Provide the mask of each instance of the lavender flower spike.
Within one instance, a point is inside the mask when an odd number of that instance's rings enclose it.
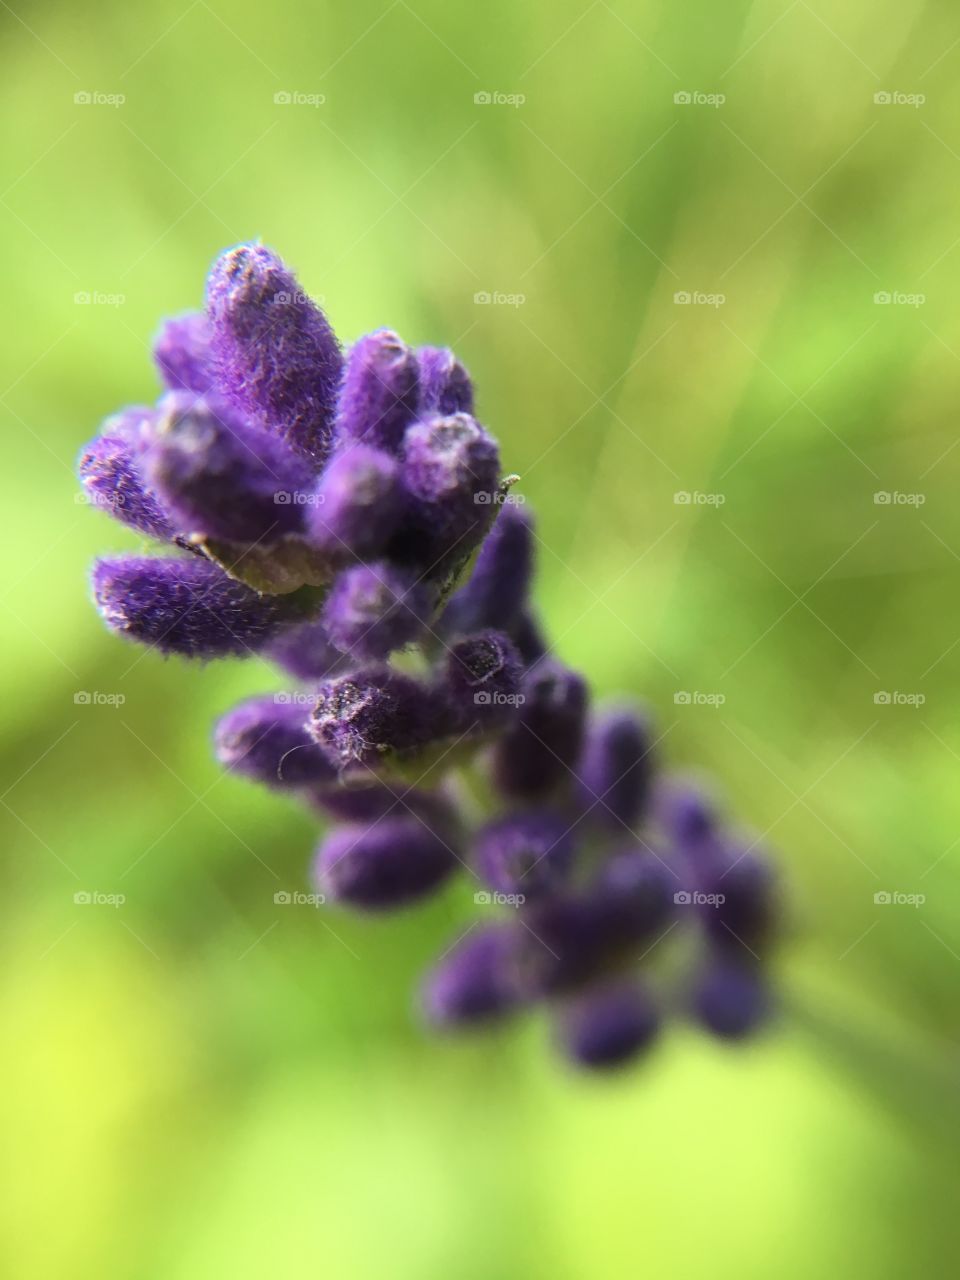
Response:
[[[244,585],[225,576],[216,566],[203,558],[128,558],[97,561],[93,575],[94,596],[102,618],[111,629],[165,653],[176,653],[186,657],[212,658],[229,654],[241,656],[261,648],[282,623],[283,616],[275,599],[261,596]]]
[[[208,320],[204,312],[194,312],[166,320],[155,342],[153,352],[158,369],[166,386],[172,390],[184,390],[202,394],[213,388],[213,370],[211,348],[212,331]]]
[[[264,695],[244,702],[222,717],[216,728],[215,747],[217,758],[225,768],[275,788],[292,789],[333,783],[337,770],[303,728],[311,706],[307,695]]]
[[[334,899],[366,910],[384,910],[403,906],[434,892],[456,867],[456,857],[445,841],[418,816],[407,813],[397,817],[388,817],[372,826],[346,826],[335,829],[322,843],[316,856],[314,879],[319,890]]]
[[[212,398],[197,398],[188,393],[172,393],[164,400],[161,421],[143,460],[145,472],[184,532],[240,543],[270,543],[301,529],[303,508],[296,500],[300,490],[311,482],[310,467],[281,441],[261,428],[246,424],[229,405]]]
[[[343,364],[339,345],[323,312],[303,293],[294,275],[287,269],[276,254],[260,244],[242,244],[226,251],[214,264],[207,283],[207,311],[212,328],[217,388],[222,394],[316,464],[321,464],[331,445],[334,407]]]
[[[346,907],[381,913],[426,898],[463,867],[481,920],[457,919],[454,938],[424,982],[422,1008],[434,1027],[481,1026],[544,1005],[568,1060],[590,1069],[610,1069],[639,1057],[658,1035],[661,1011],[683,1012],[715,1036],[740,1039],[758,1028],[770,1012],[769,958],[785,926],[778,882],[761,851],[730,834],[700,788],[664,788],[643,717],[624,707],[591,714],[588,682],[555,659],[532,600],[535,528],[501,476],[498,444],[474,418],[471,379],[451,351],[430,346],[413,351],[390,329],[378,329],[355,343],[345,364],[330,326],[272,250],[250,243],[225,251],[210,271],[206,313],[166,321],[153,353],[167,389],[156,408],[128,409],[108,422],[80,459],[81,481],[93,500],[139,531],[172,543],[175,557],[107,559],[94,565],[95,602],[110,629],[161,651],[202,659],[256,651],[302,682],[298,691],[252,698],[226,712],[215,729],[215,752],[224,769],[290,795],[326,828],[312,870],[320,893]]]
[[[418,367],[415,355],[393,331],[383,329],[359,339],[349,353],[338,401],[335,432],[340,445],[360,442],[394,453],[400,453],[405,430],[416,414],[418,405]]]

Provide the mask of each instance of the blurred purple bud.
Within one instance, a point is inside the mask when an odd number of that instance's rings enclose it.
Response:
[[[132,557],[95,562],[93,576],[94,598],[105,623],[114,631],[164,652],[199,658],[212,658],[229,654],[241,656],[259,649],[271,637],[283,620],[276,599],[262,596],[226,576],[218,567],[204,559]]]
[[[593,1069],[609,1069],[622,1066],[634,1059],[655,1040],[660,1022],[659,1014],[650,994],[644,987],[632,982],[619,981],[590,989],[572,1000],[563,1010],[560,1017],[560,1041],[568,1057],[578,1065]]]
[[[314,879],[318,889],[327,896],[361,909],[384,910],[400,907],[429,895],[439,887],[457,867],[457,858],[444,840],[418,816],[407,813],[385,818],[372,826],[353,825],[336,828],[329,833],[318,849],[314,866]]]
[[[496,892],[521,896],[530,901],[556,891],[569,880],[573,851],[570,823],[558,815],[547,811],[531,811],[498,818],[480,828],[475,837],[475,866],[483,881]]]
[[[653,767],[649,732],[645,723],[632,709],[615,708],[599,714],[589,725],[584,753],[578,768],[583,802],[593,822],[615,829],[623,827],[630,829],[640,820],[645,810]]]
[[[313,620],[285,626],[263,650],[263,655],[297,679],[305,681],[318,681],[339,673],[347,663],[345,656],[332,645],[321,621]]]
[[[550,659],[544,659],[525,673],[521,688],[522,700],[516,721],[495,745],[492,759],[494,776],[500,791],[511,797],[536,798],[573,779],[582,744],[587,704],[587,686],[582,677]]]
[[[523,609],[510,630],[510,634],[525,665],[531,665],[547,655],[548,648],[538,620],[528,609]]]
[[[445,415],[460,413],[472,414],[474,407],[474,395],[472,383],[467,371],[449,349],[424,346],[417,349],[420,374],[419,412],[422,416],[433,412]]]
[[[218,390],[239,408],[315,462],[320,464],[330,448],[334,407],[343,364],[340,348],[325,315],[303,292],[297,280],[274,252],[259,244],[241,244],[225,251],[214,264],[207,283],[207,313],[211,321]]]
[[[304,507],[296,501],[298,492],[312,481],[309,466],[282,442],[261,428],[248,425],[224,401],[171,392],[162,403],[162,419],[144,458],[144,471],[183,531],[236,543],[270,543],[301,529]]]
[[[323,621],[330,640],[336,647],[360,661],[377,661],[417,639],[430,615],[431,593],[426,586],[416,583],[410,573],[383,562],[372,564],[360,564],[344,570],[336,578],[324,606]]]
[[[774,871],[770,863],[755,853],[735,849],[728,852],[725,865],[721,865],[699,883],[709,899],[700,912],[704,927],[718,950],[755,955],[764,951],[773,939],[779,915]]]
[[[364,444],[353,444],[345,447],[331,459],[317,485],[306,513],[308,537],[333,561],[343,561],[354,556],[361,559],[379,555],[396,527],[402,513],[404,502],[398,462],[383,451]]]
[[[518,621],[528,597],[534,567],[532,518],[516,504],[505,504],[482,545],[469,581],[453,596],[441,619],[444,634],[466,634],[484,628],[493,628],[510,632]]]
[[[429,1021],[437,1026],[456,1027],[488,1023],[511,1012],[519,1002],[513,972],[514,933],[511,926],[493,925],[471,931],[448,950],[424,981],[422,997],[424,1010]]]
[[[304,695],[261,695],[234,708],[219,720],[215,732],[215,750],[217,758],[224,768],[276,788],[289,789],[333,783],[337,770],[306,732],[304,725],[311,707]]]
[[[382,329],[359,339],[349,352],[337,404],[335,432],[338,444],[363,443],[393,453],[400,453],[406,428],[416,415],[418,403],[418,364],[414,352],[392,330]]]
[[[211,391],[213,384],[213,367],[211,349],[212,334],[209,320],[203,312],[193,312],[165,321],[154,343],[153,354],[163,381],[169,389],[190,391],[199,394]]]
[[[719,1038],[734,1040],[743,1039],[759,1029],[770,1018],[771,1004],[765,979],[757,967],[751,963],[734,963],[728,960],[716,961],[699,976],[690,999],[693,1015],[706,1029]]]

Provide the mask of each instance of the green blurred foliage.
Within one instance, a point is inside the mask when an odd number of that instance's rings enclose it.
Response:
[[[23,5],[0,8],[5,294],[3,352],[3,816],[6,850],[3,988],[6,1272],[19,1280],[295,1276],[523,1279],[945,1274],[953,1256],[960,900],[957,884],[958,506],[960,95],[960,21],[954,4],[797,0],[451,5],[435,0],[257,5],[219,0]],[[87,565],[98,550],[139,544],[77,500],[73,455],[108,410],[156,394],[148,343],[160,316],[199,304],[206,265],[225,244],[261,235],[297,267],[346,340],[382,324],[457,348],[480,384],[480,407],[541,521],[540,602],[561,653],[607,692],[645,697],[660,722],[664,759],[705,770],[777,854],[794,906],[794,936],[780,963],[785,1009],[779,1033],[743,1052],[723,1052],[678,1029],[644,1067],[612,1082],[582,1081],[556,1062],[542,1024],[464,1045],[426,1039],[411,1007],[416,976],[470,912],[466,886],[404,919],[376,925],[273,903],[276,890],[302,887],[315,825],[287,804],[220,775],[209,755],[209,724],[234,699],[277,682],[260,662],[193,669],[127,648],[103,631],[86,596]],[[882,890],[926,894],[922,909],[873,904]],[[75,906],[81,890],[125,894],[123,907]],[[122,707],[75,705],[77,690],[124,694]],[[723,706],[676,704],[678,690],[723,692]],[[524,295],[522,306],[475,304],[481,291]],[[923,705],[875,703],[878,691],[924,695]],[[723,294],[723,305],[677,304],[678,293]],[[325,95],[321,106],[275,103],[282,93]],[[682,92],[725,95],[722,105],[674,102]],[[922,305],[876,303],[879,292],[924,296]],[[875,503],[875,492],[923,495],[924,503]],[[875,102],[876,93],[924,95],[922,105]],[[493,91],[526,97],[520,106],[473,101]],[[81,292],[123,296],[122,305],[76,303]],[[676,503],[677,492],[723,495],[723,503]],[[74,101],[82,93],[125,96],[121,106]]]

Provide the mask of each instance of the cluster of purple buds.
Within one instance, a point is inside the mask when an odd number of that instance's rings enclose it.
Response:
[[[452,1028],[489,1025],[539,1003],[548,1008],[567,1056],[587,1067],[613,1067],[635,1058],[654,1042],[667,1014],[686,1016],[720,1038],[743,1038],[766,1022],[770,1009],[765,960],[778,931],[777,893],[770,866],[749,843],[730,838],[701,790],[660,775],[647,721],[630,708],[595,709],[585,679],[559,662],[543,637],[530,601],[535,539],[532,520],[501,471],[497,442],[474,418],[473,388],[466,370],[447,349],[408,347],[393,331],[377,330],[343,353],[326,318],[273,251],[254,243],[226,250],[210,270],[204,311],[166,322],[153,350],[165,389],[155,407],[129,407],[111,418],[80,456],[79,475],[91,499],[130,527],[166,546],[167,554],[103,559],[93,567],[94,597],[108,627],[158,651],[202,659],[259,652],[285,671],[296,688],[248,700],[225,715],[215,730],[215,751],[224,768],[293,795],[331,822],[312,863],[315,886],[325,902],[366,912],[385,912],[423,901],[456,877],[472,886],[476,919],[452,939],[423,986],[421,1005],[432,1024]]]

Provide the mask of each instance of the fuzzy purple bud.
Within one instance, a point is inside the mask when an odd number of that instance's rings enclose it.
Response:
[[[437,413],[444,415],[459,413],[472,414],[474,407],[474,394],[471,379],[464,367],[449,349],[424,346],[417,349],[420,376],[419,414]]]
[[[729,961],[720,961],[712,964],[699,978],[692,993],[691,1004],[693,1015],[711,1033],[722,1039],[737,1040],[745,1038],[760,1028],[770,1015],[771,1003],[765,980],[756,966],[750,963],[733,963]]]
[[[240,704],[220,719],[215,732],[215,749],[218,760],[227,769],[279,789],[292,789],[333,783],[336,777],[335,767],[307,733],[304,726],[312,705],[305,695],[276,694],[259,697]]]
[[[324,313],[302,291],[295,277],[272,251],[259,244],[241,244],[224,252],[214,264],[207,283],[207,313],[211,321],[218,390],[234,404],[314,462],[321,463],[331,445],[333,412],[343,364],[340,348]]]
[[[553,660],[545,659],[525,673],[521,690],[521,700],[516,721],[496,744],[492,758],[494,776],[500,790],[509,797],[536,798],[570,782],[581,750],[587,706],[587,686],[582,677]]]
[[[403,483],[409,496],[409,511],[395,540],[394,553],[398,558],[421,565],[439,577],[449,571],[451,566],[467,556],[488,529],[496,509],[499,480],[499,455],[495,440],[471,417],[463,413],[445,417],[433,417],[414,423],[407,431],[404,442]]]
[[[208,318],[202,311],[171,318],[164,323],[154,345],[153,354],[163,381],[169,389],[190,391],[200,395],[213,388],[213,366],[211,348],[212,333]]]
[[[649,792],[652,769],[649,732],[643,720],[631,709],[610,709],[597,717],[589,727],[585,749],[578,771],[582,784],[582,798],[591,820],[612,829],[625,828],[632,830],[644,813]]]
[[[331,459],[315,489],[306,511],[307,534],[313,544],[322,550],[331,561],[344,561],[352,557],[362,559],[379,555],[396,527],[403,511],[404,501],[398,462],[380,449],[357,443],[346,447]]]
[[[440,719],[436,713],[436,700],[429,689],[412,678],[386,667],[372,667],[324,681],[316,691],[316,702],[307,731],[344,770],[362,771],[377,765],[388,753],[416,748],[436,737],[442,737]]]
[[[342,670],[347,661],[344,655],[332,645],[321,621],[312,620],[293,624],[283,628],[264,650],[264,656],[297,679],[305,681],[319,681],[337,674]]]
[[[698,786],[680,783],[674,779],[668,779],[656,790],[655,807],[657,821],[667,837],[681,852],[695,857],[702,852],[715,846],[718,829],[718,821],[714,804],[702,788]]]
[[[335,580],[324,607],[323,620],[329,638],[336,647],[360,661],[379,660],[416,639],[421,632],[430,613],[431,593],[424,585],[416,583],[409,572],[382,562],[372,564],[361,564],[342,571]]]
[[[530,811],[495,819],[479,829],[475,838],[475,866],[482,879],[494,892],[520,896],[530,901],[560,889],[570,877],[573,849],[569,823],[559,815],[546,811]]]
[[[524,664],[531,665],[547,655],[548,649],[539,621],[528,609],[524,609],[510,630],[511,638],[516,646]]]
[[[768,861],[752,852],[733,851],[727,855],[725,864],[717,867],[699,882],[708,900],[701,913],[704,926],[717,949],[755,955],[764,951],[773,939],[779,914],[773,869]]]
[[[636,983],[621,981],[590,989],[570,1002],[560,1016],[560,1039],[567,1056],[578,1065],[592,1069],[611,1069],[625,1065],[651,1044],[656,1037],[660,1022],[659,1013],[648,991]]]
[[[303,508],[296,500],[300,490],[312,482],[309,466],[282,442],[261,428],[246,424],[230,406],[216,398],[197,398],[189,393],[171,393],[162,403],[161,420],[144,457],[144,470],[183,531],[238,543],[271,543],[302,528]]]
[[[360,338],[350,350],[338,399],[335,428],[338,444],[360,442],[394,453],[400,452],[406,428],[416,415],[418,403],[418,367],[416,355],[392,330],[383,329]]]
[[[105,423],[104,433],[90,441],[85,447],[78,460],[78,473],[88,498],[94,505],[107,511],[121,522],[151,537],[166,541],[174,538],[176,530],[158,494],[145,483],[140,467],[139,432],[150,420],[151,411],[137,408],[126,411]]]
[[[438,1026],[457,1027],[488,1023],[511,1012],[519,1004],[513,970],[514,932],[510,925],[494,925],[471,931],[450,949],[426,978],[423,987],[423,1006],[429,1021]]]
[[[260,649],[284,620],[276,599],[262,596],[226,576],[218,567],[203,558],[164,558],[130,557],[96,562],[93,574],[94,597],[102,618],[111,629],[162,652],[207,659],[230,654],[241,656]]]
[[[469,581],[452,598],[441,619],[442,629],[447,634],[466,634],[484,628],[492,628],[509,632],[518,621],[528,597],[534,567],[533,520],[519,505],[506,503],[482,545]]]
[[[486,631],[459,641],[448,649],[441,689],[460,732],[472,729],[483,731],[508,723],[515,717],[520,690],[521,664],[512,642],[501,632]]]
[[[324,840],[317,853],[313,877],[319,890],[329,897],[361,909],[382,910],[400,907],[429,895],[457,868],[457,858],[443,838],[418,816],[409,814],[386,818],[372,826],[354,825],[336,828]]]

